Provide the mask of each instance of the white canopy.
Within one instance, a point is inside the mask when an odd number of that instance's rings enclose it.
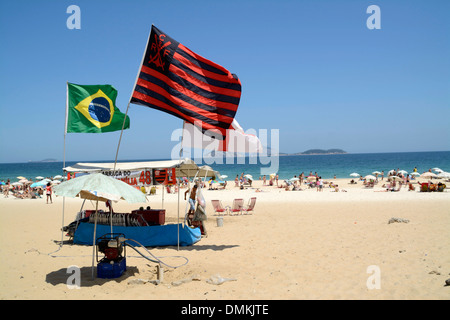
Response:
[[[195,177],[196,173],[200,177],[213,177],[218,176],[218,172],[211,169],[212,168],[206,169],[206,166],[200,167],[191,159],[186,158],[182,160],[164,160],[156,161],[134,162],[121,162],[116,163],[116,171],[136,171],[148,169],[157,169],[176,168],[176,177]],[[75,165],[62,168],[66,172],[82,172],[91,173],[105,171],[110,171],[114,170],[114,163],[76,163]]]

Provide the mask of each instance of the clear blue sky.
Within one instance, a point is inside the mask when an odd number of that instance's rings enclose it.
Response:
[[[280,152],[294,153],[313,148],[340,148],[352,153],[450,150],[450,1],[371,1],[357,0],[335,1],[251,1],[247,0],[209,1],[5,1],[0,1],[0,162],[23,162],[48,158],[63,159],[66,81],[81,84],[112,84],[118,91],[117,105],[124,113],[130,97],[152,23],[188,48],[236,73],[242,82],[242,97],[236,118],[244,129],[280,129]],[[124,131],[118,159],[143,159],[168,158],[176,142],[169,141],[172,131],[182,126],[181,120],[162,112],[137,105],[130,105],[131,129]],[[66,160],[114,160],[120,132],[100,134],[66,134]],[[81,8],[81,30],[70,30],[66,27],[67,7],[74,4]],[[365,23],[370,16],[365,9],[373,4],[381,8],[381,30],[369,30]]]

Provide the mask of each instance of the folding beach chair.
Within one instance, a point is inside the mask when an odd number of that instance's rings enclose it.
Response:
[[[244,200],[242,199],[234,199],[233,202],[232,206],[229,211],[237,214],[242,214],[242,212],[244,205]]]
[[[211,200],[214,210],[214,214],[222,215],[229,212],[226,210],[230,207],[223,207],[223,206],[220,200]]]
[[[242,209],[243,213],[248,214],[252,214],[254,212],[254,208],[256,203],[256,197],[253,197],[249,199],[249,203],[248,203],[247,207]]]

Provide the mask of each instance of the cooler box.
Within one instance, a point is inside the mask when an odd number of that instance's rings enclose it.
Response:
[[[143,219],[146,220],[149,225],[164,225],[165,223],[165,210],[163,209],[150,209],[148,210],[134,210],[133,209],[132,214],[136,214],[142,216]]]

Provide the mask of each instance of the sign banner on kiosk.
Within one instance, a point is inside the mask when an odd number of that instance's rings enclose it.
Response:
[[[115,172],[115,174],[113,170],[102,170],[101,173],[108,176],[118,179],[132,186],[146,186],[176,184],[176,168],[169,168],[167,169],[146,169],[137,171],[125,170],[119,170]],[[68,175],[68,179],[78,177],[87,173],[74,172],[74,173]]]
[[[106,170],[100,172],[103,174],[118,179],[132,186],[147,186],[152,185],[152,170],[151,169],[147,170],[141,170],[137,171],[125,170],[116,170],[118,171]]]

